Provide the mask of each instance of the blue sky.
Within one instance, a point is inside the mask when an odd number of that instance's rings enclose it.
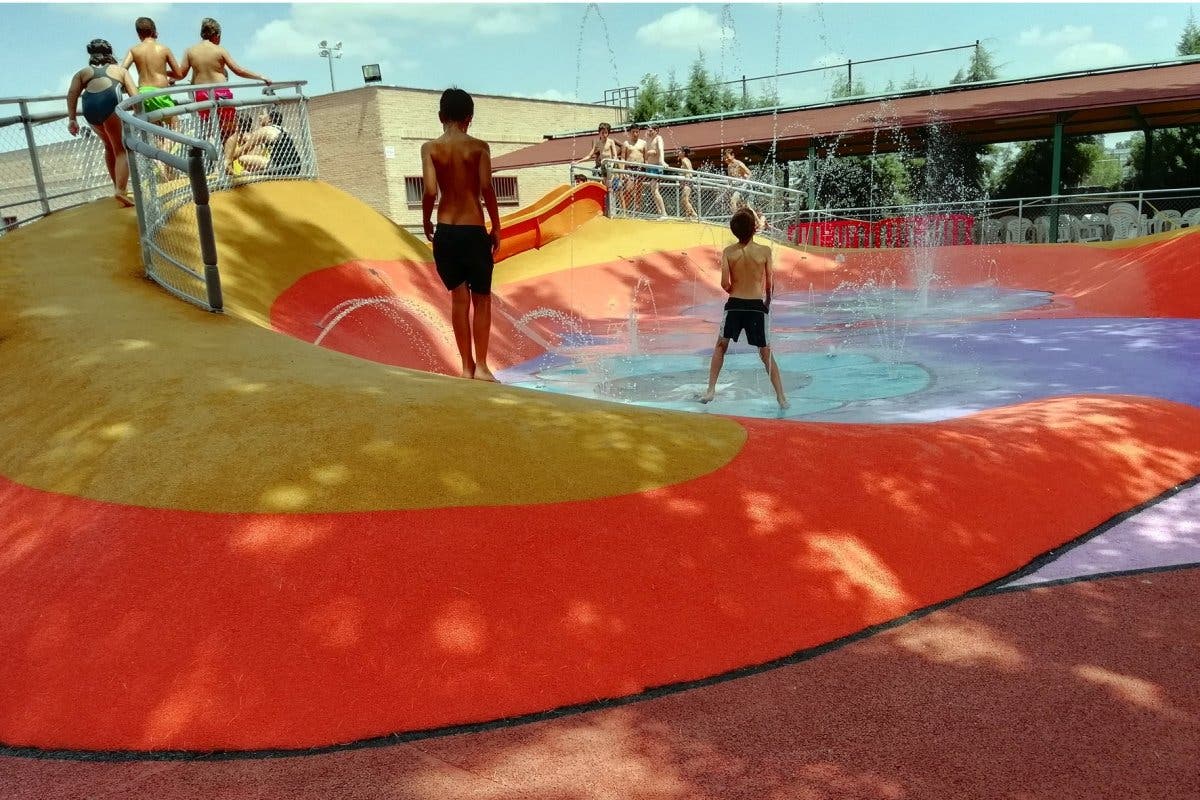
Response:
[[[362,64],[381,63],[385,84],[439,89],[454,83],[472,92],[593,101],[607,89],[637,83],[644,73],[674,70],[682,78],[701,49],[711,70],[730,79],[965,44],[981,39],[994,54],[1003,78],[1171,58],[1191,6],[1183,3],[937,4],[877,3],[693,4],[369,4],[96,3],[85,5],[28,3],[4,5],[0,45],[8,68],[0,72],[0,97],[64,93],[70,74],[86,62],[85,43],[96,36],[109,39],[119,54],[136,41],[132,21],[143,13],[156,19],[162,40],[178,52],[198,39],[199,19],[213,15],[224,27],[223,42],[244,65],[276,79],[308,79],[310,95],[329,91],[328,64],[316,54],[318,40],[342,40],[344,57],[333,64],[338,88],[360,86]],[[942,85],[967,60],[968,51],[855,67],[870,90],[881,89],[890,79],[900,83],[914,73]],[[817,73],[782,80],[778,90],[786,103],[825,99],[833,73]]]

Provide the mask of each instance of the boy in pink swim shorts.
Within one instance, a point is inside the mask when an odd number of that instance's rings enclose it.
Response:
[[[213,18],[204,18],[201,24],[201,41],[187,50],[180,64],[181,79],[191,71],[193,85],[222,84],[228,82],[228,70],[242,78],[261,81],[269,85],[271,81],[264,76],[240,66],[221,44],[221,25]],[[230,107],[221,107],[218,115],[222,142],[228,138],[235,130],[236,110]],[[232,91],[224,87],[216,87],[211,94],[208,89],[194,90],[195,101],[204,101],[212,99],[232,99]],[[207,122],[210,113],[207,108],[197,111],[201,120]]]

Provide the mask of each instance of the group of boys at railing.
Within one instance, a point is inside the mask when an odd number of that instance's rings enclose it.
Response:
[[[599,169],[571,165],[573,181],[596,180],[608,187],[606,214],[611,217],[692,219],[723,223],[741,205],[752,207],[760,217],[765,235],[803,245],[840,248],[863,248],[1018,243],[1079,242],[1126,239],[1200,224],[1200,192],[1194,189],[971,201],[891,207],[808,211],[806,195],[799,190],[713,172],[658,166],[651,172],[644,163],[605,159]]]

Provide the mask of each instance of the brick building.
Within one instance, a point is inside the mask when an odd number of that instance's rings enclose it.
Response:
[[[408,229],[419,229],[422,186],[419,145],[442,134],[437,115],[441,91],[383,86],[367,86],[310,98],[309,105],[310,124],[321,179],[349,192]],[[490,142],[493,158],[541,142],[547,133],[593,128],[603,121],[619,125],[625,109],[605,106],[475,94],[475,118],[469,133]],[[496,172],[496,185],[502,215],[532,202],[568,180],[567,167],[554,165]]]

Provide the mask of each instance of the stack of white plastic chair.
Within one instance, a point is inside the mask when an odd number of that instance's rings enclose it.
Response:
[[[1200,226],[1200,207],[1187,210],[1182,214],[1181,219],[1180,227],[1191,227]]]
[[[1149,221],[1148,230],[1149,233],[1158,233],[1171,230],[1182,227],[1182,216],[1179,211],[1172,209],[1164,209],[1157,212],[1153,218]]]
[[[1086,214],[1079,218],[1071,220],[1071,238],[1076,242],[1103,241],[1107,222],[1107,214]]]
[[[1000,242],[1005,230],[1005,225],[1001,220],[995,219],[986,219],[982,227],[983,237],[982,244],[992,244]]]
[[[1120,240],[1136,238],[1142,234],[1142,227],[1135,211],[1131,213],[1122,209],[1114,212],[1110,210],[1108,217],[1108,227],[1111,232],[1111,240]]]
[[[1010,218],[1006,226],[1005,239],[1007,243],[1027,243],[1033,239],[1033,225],[1030,220],[1023,217],[1014,217]]]
[[[1063,243],[1073,241],[1073,235],[1075,218],[1068,214],[1060,214],[1057,235],[1057,243]],[[1044,243],[1050,243],[1050,217],[1045,214],[1034,219],[1035,242]]]
[[[1115,214],[1122,214],[1131,217],[1134,223],[1135,232],[1134,236],[1146,235],[1150,231],[1149,221],[1146,214],[1140,212],[1138,206],[1127,202],[1118,202],[1109,205],[1110,227],[1112,227],[1111,217]],[[1131,236],[1114,236],[1114,238],[1134,238]],[[1122,223],[1122,227],[1127,227]]]

